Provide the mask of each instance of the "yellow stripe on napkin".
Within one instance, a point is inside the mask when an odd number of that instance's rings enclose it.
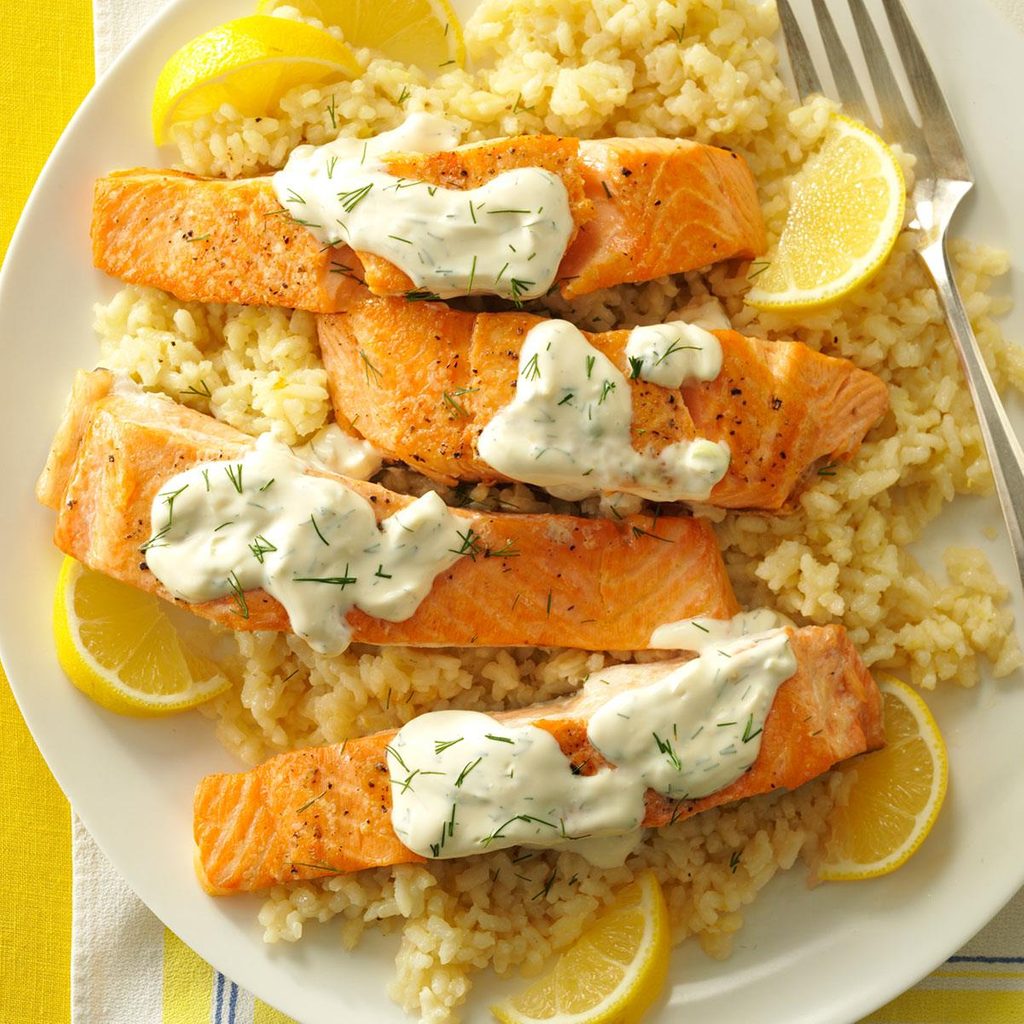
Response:
[[[213,969],[170,930],[165,928],[164,933],[163,1002],[163,1024],[198,1024],[203,1021],[209,1021],[213,979]]]
[[[863,1020],[860,1024],[1019,1024],[1024,1018],[1024,991],[940,991],[914,988]]]
[[[254,1024],[296,1024],[293,1020],[279,1011],[271,1007],[259,1000],[256,1000],[255,1005],[254,1020]]]

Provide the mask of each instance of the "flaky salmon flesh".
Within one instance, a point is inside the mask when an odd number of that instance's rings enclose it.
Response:
[[[476,537],[474,557],[464,557],[440,574],[412,617],[392,623],[353,609],[347,616],[354,640],[375,644],[549,646],[629,650],[646,648],[659,624],[698,615],[727,618],[739,611],[712,529],[704,521],[686,517],[628,517],[621,522],[552,515],[508,515],[452,509]],[[92,569],[173,601],[148,568],[141,548],[152,535],[151,504],[168,479],[199,463],[240,458],[254,439],[219,421],[160,396],[149,394],[103,370],[80,373],[36,491],[41,502],[58,512],[54,540],[59,549]],[[236,630],[288,630],[290,620],[281,604],[261,590],[246,593],[247,619],[232,596],[182,607]],[[414,500],[369,482],[338,478],[370,502],[379,521]],[[309,473],[332,476],[311,467]]]
[[[275,884],[424,860],[400,842],[391,824],[391,798],[386,751],[396,732],[386,731],[332,746],[303,749],[283,754],[246,773],[209,775],[197,787],[194,803],[194,836],[197,847],[197,871],[204,887],[214,895],[259,890]],[[798,670],[779,687],[765,723],[760,752],[751,769],[730,785],[701,799],[676,802],[648,789],[644,825],[655,828],[741,798],[799,786],[846,758],[884,746],[880,692],[841,626],[789,629]],[[625,687],[614,683],[565,699],[492,716],[505,724],[532,724],[552,734],[575,771],[588,776],[609,764],[590,743],[586,729],[591,713]],[[629,686],[651,683],[679,665],[678,660],[630,666]]]
[[[508,480],[479,457],[476,444],[484,427],[516,395],[520,351],[529,330],[544,320],[523,312],[471,314],[442,304],[374,296],[351,280],[338,291],[345,311],[318,317],[318,334],[337,423],[361,435],[391,458],[403,461],[444,484]],[[826,356],[796,342],[777,342],[745,337],[734,331],[715,331],[723,352],[722,370],[714,380],[672,389],[631,377],[625,350],[629,332],[623,330],[584,335],[625,374],[632,390],[634,448],[659,452],[669,444],[698,437],[727,442],[732,454],[728,471],[705,502],[718,507],[777,511],[785,507],[817,464],[849,459],[889,407],[888,390],[882,379],[844,359]],[[366,373],[367,360],[378,372]]]
[[[520,136],[433,154],[398,154],[384,159],[389,171],[398,176],[452,188],[476,187],[503,171],[521,167],[540,167],[560,176],[567,190],[575,230],[557,274],[563,296],[579,296],[600,288],[690,270],[735,257],[751,258],[765,251],[765,229],[753,179],[744,159],[735,153],[690,141],[652,138],[583,141],[546,136]],[[159,287],[181,299],[220,303],[267,304],[320,312],[337,311],[339,282],[351,273],[379,294],[400,294],[416,288],[409,278],[388,261],[341,247],[324,247],[311,232],[282,211],[269,177],[233,180],[208,179],[166,170],[135,169],[115,172],[99,179],[95,187],[91,235],[95,267],[129,283]]]

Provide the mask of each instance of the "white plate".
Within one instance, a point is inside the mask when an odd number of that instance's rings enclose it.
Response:
[[[400,1023],[409,1020],[383,994],[392,971],[393,940],[372,939],[352,955],[340,951],[335,925],[311,926],[300,945],[264,946],[254,897],[213,900],[202,894],[191,871],[191,791],[207,772],[238,768],[215,740],[210,723],[195,714],[153,723],[120,718],[100,710],[67,684],[57,667],[50,637],[51,593],[60,559],[50,542],[53,517],[34,502],[32,490],[75,369],[95,363],[90,306],[113,291],[112,283],[90,268],[88,226],[92,180],[112,168],[160,162],[149,140],[148,108],[156,72],[172,49],[215,23],[250,9],[240,0],[180,0],[139,39],[90,95],[64,135],[34,190],[11,247],[0,283],[0,327],[4,369],[0,383],[0,470],[4,499],[0,508],[0,645],[10,681],[29,726],[53,772],[90,831],[140,896],[164,922],[211,963],[270,1003],[307,1024],[333,1019]],[[1019,757],[1024,691],[1017,678],[964,693],[948,686],[933,702],[951,749],[952,777],[946,808],[931,838],[907,867],[884,880],[806,892],[799,868],[773,884],[753,906],[730,961],[713,963],[690,942],[674,954],[671,987],[651,1022],[685,1018],[691,1024],[751,1020],[763,1024],[848,1024],[898,994],[951,954],[995,913],[1024,881],[1024,780]],[[1024,39],[983,0],[938,5],[915,0],[909,6],[961,124],[979,184],[960,222],[963,232],[1024,255],[1024,138],[1018,130],[1024,90]],[[982,528],[1000,523],[993,501],[959,501],[929,537],[934,548],[953,539],[983,544],[1001,567],[1013,565],[1005,542],[985,543]],[[482,976],[465,1019],[487,1021],[487,996],[496,986]],[[1010,335],[1024,336],[1020,310],[1005,324]]]

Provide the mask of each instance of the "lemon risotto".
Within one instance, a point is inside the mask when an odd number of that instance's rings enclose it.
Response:
[[[787,517],[700,511],[714,520],[740,602],[776,608],[804,623],[843,623],[869,665],[899,670],[919,686],[975,683],[980,655],[1002,676],[1023,664],[1004,589],[978,550],[947,550],[945,582],[927,575],[905,550],[956,494],[990,492],[991,480],[973,410],[934,292],[906,232],[875,280],[832,307],[787,315],[758,312],[744,304],[748,268],[730,265],[600,292],[571,303],[552,297],[534,305],[595,331],[661,321],[682,310],[727,318],[740,332],[772,338],[794,338],[880,375],[890,387],[891,411],[850,463],[824,467]],[[437,111],[463,123],[469,139],[543,131],[579,137],[665,135],[691,138],[740,151],[757,177],[770,238],[784,226],[791,178],[822,137],[834,105],[821,98],[799,106],[776,74],[775,10],[741,0],[486,0],[467,26],[465,39],[479,71],[450,70],[434,78],[361,50],[365,73],[355,81],[289,92],[274,117],[242,118],[228,108],[172,131],[185,170],[235,177],[280,167],[295,144],[390,130],[412,111]],[[569,945],[618,888],[651,867],[665,889],[676,941],[695,934],[709,955],[726,956],[746,906],[777,871],[813,855],[846,783],[832,774],[791,793],[747,800],[650,833],[624,867],[601,871],[571,852],[499,852],[467,860],[398,867],[275,888],[259,913],[268,941],[299,939],[307,921],[341,917],[343,942],[350,947],[370,923],[402,932],[392,998],[430,1024],[455,1020],[475,969],[537,971],[551,952]],[[331,743],[404,723],[421,712],[445,707],[488,710],[524,705],[572,692],[591,671],[632,655],[537,649],[419,650],[354,647],[339,657],[323,658],[293,635],[237,634],[233,689],[207,706],[222,741],[249,764],[301,745]],[[250,433],[274,429],[287,444],[303,440],[330,420],[331,410],[311,314],[281,310],[181,303],[155,290],[128,287],[96,311],[101,363]],[[989,289],[1008,268],[1005,255],[962,242],[953,251],[965,302],[997,386],[1021,388],[1024,355],[1005,342],[994,319],[1006,306]],[[605,512],[596,498],[574,507],[513,485],[441,493],[448,501],[506,509]],[[390,487],[419,494],[427,482],[407,470],[391,468],[381,478]],[[914,159],[901,155],[909,183]]]

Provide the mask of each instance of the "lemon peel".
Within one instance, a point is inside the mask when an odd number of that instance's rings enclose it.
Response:
[[[157,145],[166,143],[171,126],[200,118],[227,104],[246,117],[269,114],[283,95],[296,85],[312,85],[334,78],[354,78],[363,72],[351,49],[327,31],[298,21],[258,14],[229,21],[189,41],[167,60],[157,80],[152,109],[152,128]]]
[[[745,297],[748,304],[763,310],[797,310],[831,303],[866,283],[879,270],[892,249],[902,227],[905,207],[905,181],[896,156],[873,131],[844,115],[835,115],[821,148],[805,164],[793,180],[791,208],[776,247],[765,260],[752,263],[754,285]]]
[[[461,24],[448,0],[260,0],[257,11],[268,13],[284,5],[295,8],[305,17],[317,19],[323,24],[340,28],[347,43],[353,47],[371,47],[389,59],[431,70],[452,66],[465,67],[466,51]]]
[[[948,783],[948,759],[945,744],[936,721],[919,693],[896,678],[885,676],[878,683],[883,695],[886,747],[838,766],[837,771],[857,773],[848,803],[832,812],[829,831],[815,874],[819,880],[842,881],[870,878],[890,873],[906,862],[924,841],[931,830],[942,807]]]
[[[667,910],[660,886],[652,871],[645,871],[631,884],[618,893],[614,902],[560,957],[553,969],[523,992],[490,1007],[495,1017],[506,1024],[635,1024],[660,994],[666,977],[671,943]]]
[[[110,710],[126,715],[153,716],[168,714],[196,706],[226,690],[230,684],[214,662],[184,645],[158,598],[86,568],[69,556],[61,567],[54,599],[54,633],[57,658],[68,679],[92,700]]]

